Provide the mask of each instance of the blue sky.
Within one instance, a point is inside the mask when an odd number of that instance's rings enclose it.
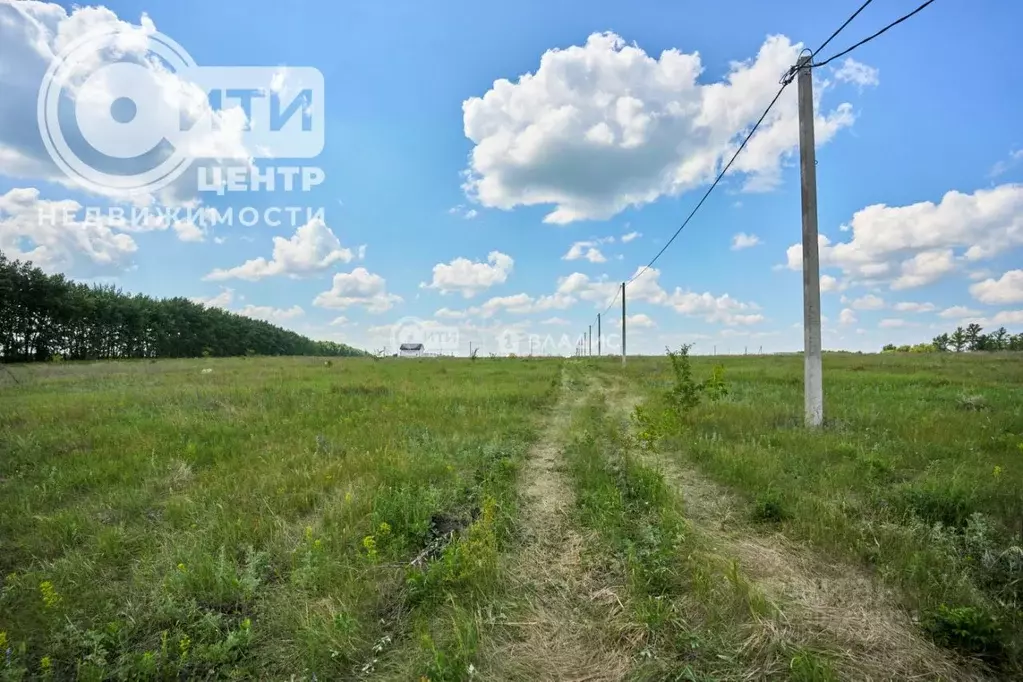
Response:
[[[201,299],[308,334],[375,349],[394,343],[396,324],[467,352],[469,340],[490,352],[508,352],[507,334],[575,337],[605,306],[615,285],[648,261],[672,234],[777,89],[778,78],[802,46],[815,47],[860,3],[611,3],[535,3],[292,2],[212,3],[190,0],[169,3],[107,2],[104,11],[26,2],[0,7],[0,83],[12,94],[0,111],[0,249],[77,278],[115,282],[126,291]],[[941,1],[844,59],[816,71],[819,200],[826,349],[877,350],[882,344],[921,341],[970,320],[1023,332],[1023,132],[1023,95],[1013,85],[1023,51],[1017,37],[1023,6],[988,2],[982,12],[962,2]],[[106,21],[145,24],[182,44],[200,66],[274,66],[288,84],[289,67],[315,66],[325,80],[325,147],[316,159],[257,162],[322,167],[326,179],[308,193],[227,194],[166,192],[153,202],[199,201],[217,209],[300,205],[324,208],[323,223],[121,230],[114,226],[40,225],[28,203],[74,201],[83,207],[129,205],[140,200],[103,197],[68,182],[42,149],[34,119],[38,84],[61,39]],[[629,295],[630,351],[657,353],[667,344],[696,341],[698,353],[801,350],[801,281],[798,265],[800,214],[794,83],[739,161],[684,232]],[[872,4],[824,52],[825,57],[914,8],[919,3],[892,0]]]

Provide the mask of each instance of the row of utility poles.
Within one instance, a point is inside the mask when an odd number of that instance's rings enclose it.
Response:
[[[625,298],[626,284],[624,281],[620,286],[620,295],[622,300],[621,313],[621,357],[622,365],[626,366],[626,335],[627,331],[626,316],[626,302]],[[597,356],[602,357],[602,314],[598,314],[596,319],[597,325]],[[587,355],[592,355],[592,341],[593,325],[590,324],[586,336]]]
[[[806,426],[819,427],[823,421],[822,357],[820,289],[814,121],[814,112],[811,69],[812,55],[802,55],[797,62],[798,114],[801,190],[804,356],[804,409]],[[622,282],[620,290],[621,301],[621,365],[626,366],[626,283]],[[602,356],[601,314],[597,315],[597,355]],[[587,354],[592,355],[592,324],[587,331]]]

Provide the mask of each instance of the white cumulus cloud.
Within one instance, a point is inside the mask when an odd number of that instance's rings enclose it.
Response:
[[[884,308],[885,304],[884,299],[872,294],[868,294],[851,302],[851,307],[857,310],[878,310]]]
[[[85,277],[119,272],[128,268],[138,246],[131,236],[115,231],[119,224],[106,218],[98,219],[79,215],[84,206],[73,200],[52,201],[40,199],[39,190],[34,188],[12,189],[0,196],[0,249],[12,260],[32,261],[35,265],[50,273],[65,272]]]
[[[899,302],[893,305],[894,310],[901,312],[906,312],[921,313],[934,311],[937,307],[933,304],[928,302]]]
[[[983,303],[994,305],[1017,303],[1023,302],[1023,270],[1017,269],[1006,272],[998,279],[989,278],[971,285],[969,289],[974,298]]]
[[[852,83],[861,87],[872,86],[876,86],[879,82],[879,73],[877,69],[857,61],[851,58],[846,58],[834,73],[835,78],[840,81]]]
[[[101,6],[73,6],[68,10],[55,3],[27,1],[0,4],[0,92],[5,93],[0,100],[0,165],[5,175],[71,184],[47,154],[36,124],[37,95],[46,70],[59,52],[74,41],[94,31],[109,29],[118,31],[116,47],[77,54],[79,73],[65,84],[64,90],[73,102],[76,120],[105,120],[110,114],[111,85],[104,67],[119,62],[129,62],[147,70],[157,100],[183,113],[193,122],[201,119],[213,121],[215,125],[193,128],[193,134],[178,142],[184,152],[193,158],[235,162],[246,166],[251,163],[251,154],[243,142],[247,119],[239,106],[216,111],[211,108],[205,91],[198,85],[165,68],[149,56],[147,37],[157,30],[151,18],[143,12],[136,25],[122,20],[111,10]],[[194,201],[197,197],[195,166],[161,194],[161,199],[175,202]],[[75,150],[85,161],[98,165],[99,152]],[[141,132],[131,131],[117,137],[107,133],[106,145],[125,140]]]
[[[748,234],[740,232],[734,235],[732,239],[731,248],[733,250],[739,250],[752,247],[762,243],[761,242],[758,236],[753,234]]]
[[[574,242],[567,253],[561,259],[568,261],[584,259],[592,263],[602,263],[607,261],[607,259],[600,250],[599,246],[605,243],[612,243],[615,239],[611,237],[599,239]]]
[[[227,310],[234,301],[235,297],[235,293],[233,289],[229,288],[222,288],[221,292],[215,295],[208,297],[194,297],[189,300],[210,307],[215,307]]]
[[[964,306],[953,306],[943,310],[939,314],[940,317],[947,319],[963,319],[977,317],[981,315],[981,312]]]
[[[656,326],[656,324],[652,318],[645,314],[639,313],[641,314],[629,315],[626,318],[627,327],[642,328],[651,328]]]
[[[475,262],[463,257],[456,258],[449,263],[439,263],[434,266],[432,281],[421,286],[439,290],[442,294],[460,293],[467,299],[495,285],[504,283],[513,269],[514,261],[511,256],[497,251],[488,253],[487,262]]]
[[[284,275],[295,278],[318,274],[339,263],[349,263],[355,257],[350,249],[342,247],[339,240],[328,226],[317,217],[298,227],[291,238],[273,237],[273,251],[270,260],[261,257],[247,261],[241,265],[227,269],[216,269],[203,278],[213,281],[236,279],[253,281],[272,276]]]
[[[739,301],[726,294],[716,296],[708,292],[698,293],[677,288],[670,293],[659,284],[660,270],[648,267],[645,271],[637,270],[638,277],[627,286],[626,292],[628,301],[640,301],[671,308],[683,315],[701,317],[709,322],[730,325],[756,324],[764,319],[754,304]],[[559,280],[557,293],[592,302],[598,307],[604,307],[614,296],[620,284],[604,279],[592,279],[583,273],[573,273]]]
[[[294,305],[289,308],[276,308],[269,306],[261,306],[249,304],[242,307],[237,313],[244,316],[262,320],[276,324],[302,316],[306,313],[300,306]]]
[[[362,306],[372,313],[381,313],[391,309],[393,305],[402,301],[401,297],[387,292],[384,278],[361,267],[357,267],[351,273],[338,273],[334,275],[331,289],[321,293],[315,297],[313,304],[319,307],[334,309],[344,309],[355,306]]]
[[[928,201],[894,207],[881,204],[869,206],[856,212],[846,229],[853,234],[847,242],[834,242],[824,235],[819,238],[821,266],[840,268],[849,280],[859,284],[888,284],[893,289],[908,289],[933,283],[955,270],[960,261],[977,262],[1023,245],[1023,185],[1008,184],[967,194],[955,191],[947,192],[938,204]],[[787,266],[794,271],[801,268],[801,245],[795,244],[787,249]]]
[[[631,206],[640,206],[697,187],[712,179],[745,133],[775,95],[779,76],[795,62],[802,46],[781,35],[768,37],[753,59],[733,62],[722,81],[699,83],[703,68],[699,54],[670,49],[655,57],[613,33],[593,33],[582,46],[547,50],[535,72],[524,74],[514,82],[500,78],[482,97],[472,97],[463,103],[464,133],[473,143],[465,186],[468,196],[484,206],[506,209],[527,205],[553,205],[544,222],[562,224],[585,219],[606,219]],[[767,190],[779,183],[782,164],[794,154],[798,143],[796,89],[788,87],[730,172],[744,175],[746,190]],[[824,144],[855,119],[850,104],[843,104],[816,118],[817,144]]]

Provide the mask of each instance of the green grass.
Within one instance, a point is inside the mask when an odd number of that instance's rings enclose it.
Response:
[[[496,578],[493,557],[514,514],[515,469],[537,430],[541,408],[555,399],[561,362],[503,362],[333,360],[257,359],[139,362],[16,368],[21,384],[8,383],[0,392],[0,630],[13,653],[0,670],[6,678],[45,675],[66,679],[207,677],[346,678],[364,669],[382,672],[442,666],[452,601],[479,601]],[[421,572],[406,565],[434,539],[436,526],[469,527]]]
[[[736,564],[691,524],[675,483],[652,466],[642,445],[654,443],[658,456],[694,468],[741,497],[747,527],[783,534],[820,554],[865,568],[897,594],[897,605],[916,616],[919,631],[949,650],[977,658],[1003,676],[1019,675],[1023,633],[1023,494],[1023,362],[1011,354],[825,356],[825,428],[811,432],[802,425],[802,357],[693,358],[695,380],[717,377],[713,391],[684,415],[665,411],[676,376],[666,358],[631,358],[624,371],[616,360],[432,360],[269,358],[68,363],[14,367],[0,374],[0,679],[158,679],[207,678],[465,680],[494,650],[494,628],[516,588],[507,571],[521,540],[518,471],[561,391],[563,367],[569,367],[563,407],[582,394],[562,454],[576,502],[571,522],[585,539],[588,565],[603,573],[602,583],[623,587],[624,632],[641,632],[641,639],[615,643],[634,655],[632,679],[713,679],[766,670],[795,679],[829,679],[856,666],[827,640],[775,627],[776,611]],[[629,423],[616,401],[626,394],[643,400],[643,419]]]
[[[629,385],[648,399],[644,411],[654,419],[661,452],[690,464],[747,497],[750,519],[775,525],[789,535],[873,569],[878,578],[897,589],[905,606],[938,643],[1018,673],[1023,642],[1023,451],[1023,363],[1017,354],[869,356],[829,353],[824,359],[826,427],[816,432],[802,426],[802,360],[801,356],[693,358],[693,371],[698,382],[711,376],[714,365],[722,365],[729,394],[717,402],[704,401],[683,417],[664,415],[673,378],[667,360],[650,358],[631,360],[626,370]],[[605,362],[593,364],[602,374],[620,375],[621,367]]]

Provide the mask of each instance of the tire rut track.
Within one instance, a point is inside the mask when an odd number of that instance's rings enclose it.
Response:
[[[894,606],[896,595],[873,580],[863,569],[844,562],[834,561],[777,533],[766,533],[743,521],[743,502],[732,492],[693,469],[662,455],[646,452],[639,455],[646,464],[657,471],[681,493],[687,518],[698,532],[706,538],[713,553],[726,561],[737,560],[741,570],[779,612],[774,622],[763,622],[747,643],[747,647],[759,646],[758,639],[820,642],[839,647],[837,664],[845,678],[866,679],[915,679],[980,680],[989,678],[973,667],[964,668],[957,660],[923,637],[907,614]],[[620,385],[605,391],[609,404],[627,416],[642,399],[623,392]]]
[[[553,680],[599,682],[624,679],[632,665],[631,648],[627,644],[629,626],[620,617],[624,610],[613,587],[605,584],[586,567],[583,555],[585,540],[571,519],[576,497],[565,472],[566,466],[562,451],[574,411],[585,401],[585,393],[570,398],[568,382],[563,374],[561,395],[549,418],[546,429],[529,454],[520,477],[522,544],[508,559],[514,587],[515,620],[498,629],[486,659],[490,662],[483,679],[514,680]]]

